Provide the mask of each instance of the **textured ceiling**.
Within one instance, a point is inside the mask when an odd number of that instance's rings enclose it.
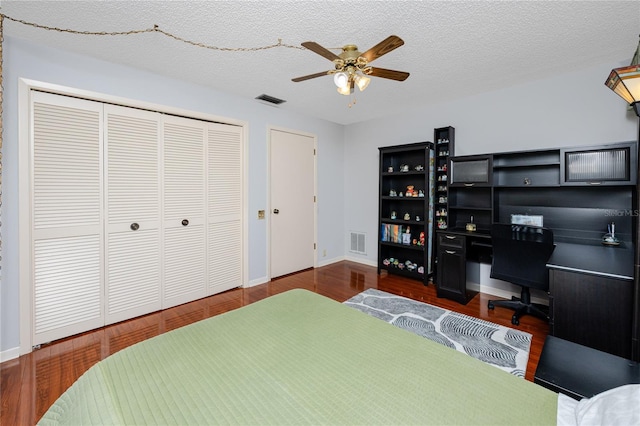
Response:
[[[2,0],[0,11],[9,17],[51,27],[85,31],[124,31],[157,27],[178,37],[211,46],[234,49],[266,46],[279,43],[298,47],[303,41],[314,41],[338,54],[342,45],[355,43],[362,53],[391,34],[400,36],[406,44],[373,62],[373,66],[411,72],[410,76],[404,83],[374,77],[365,92],[355,92],[357,103],[349,109],[350,98],[337,93],[330,76],[294,83],[291,78],[328,70],[334,66],[328,60],[308,50],[284,47],[255,51],[226,51],[194,46],[155,32],[123,36],[90,36],[43,30],[5,19],[4,35],[27,39],[52,47],[75,52],[177,78],[251,99],[264,93],[287,101],[278,107],[343,124],[349,124],[409,110],[416,106],[467,96],[608,62],[615,66],[627,65],[637,45],[640,32],[640,1],[245,1],[20,1]]]

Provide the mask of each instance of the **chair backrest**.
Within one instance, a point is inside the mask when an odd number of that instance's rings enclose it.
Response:
[[[491,230],[493,253],[491,272],[490,277],[510,282],[514,284],[544,290],[548,290],[548,272],[546,266],[548,260],[554,250],[553,233],[550,229],[532,226],[511,224],[493,224]]]

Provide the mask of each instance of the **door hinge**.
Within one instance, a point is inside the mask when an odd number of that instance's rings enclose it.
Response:
[[[316,202],[316,197],[314,194],[313,201]]]
[[[316,154],[316,150],[314,147],[313,153],[314,157]]]
[[[316,243],[314,243],[314,247],[313,247],[315,251],[316,249]]]

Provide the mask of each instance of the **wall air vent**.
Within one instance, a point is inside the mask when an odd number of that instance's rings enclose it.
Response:
[[[350,234],[350,251],[355,253],[362,254],[366,254],[365,245],[365,235],[367,234],[352,231]]]
[[[283,103],[287,101],[265,94],[262,94],[254,98],[271,104],[278,105]]]

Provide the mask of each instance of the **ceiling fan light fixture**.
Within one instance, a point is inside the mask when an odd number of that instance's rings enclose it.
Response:
[[[351,94],[351,89],[349,85],[347,85],[343,87],[338,87],[337,90],[339,94],[347,96]]]
[[[358,87],[361,92],[365,90],[368,86],[371,80],[370,78],[363,75],[356,75],[354,79],[355,83]]]
[[[339,72],[334,74],[334,82],[339,89],[343,88],[347,88],[348,90],[349,82],[349,77],[347,73],[343,72]]]

